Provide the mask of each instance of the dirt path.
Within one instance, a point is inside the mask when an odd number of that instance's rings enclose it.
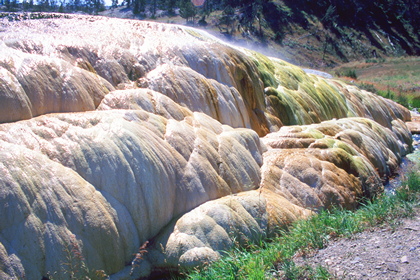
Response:
[[[325,248],[316,252],[313,256],[295,258],[295,263],[298,265],[308,264],[314,267],[321,265],[328,268],[329,272],[340,279],[420,279],[420,209],[417,208],[415,217],[406,219],[394,227],[387,225],[357,234],[348,239],[342,239],[332,242]]]

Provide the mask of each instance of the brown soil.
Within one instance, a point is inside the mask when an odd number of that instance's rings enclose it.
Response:
[[[330,273],[338,279],[420,279],[420,209],[416,208],[416,214],[413,218],[409,218],[399,221],[397,225],[386,225],[356,234],[350,238],[345,238],[333,241],[324,249],[314,252],[312,256],[296,257],[294,261],[298,265],[303,265],[308,264],[315,268],[320,265],[328,269]]]

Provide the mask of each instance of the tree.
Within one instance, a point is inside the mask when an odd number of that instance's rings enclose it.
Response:
[[[6,9],[7,11],[11,11],[11,12],[15,11],[18,5],[17,0],[5,0],[4,5],[5,3]]]
[[[133,5],[133,13],[135,14],[139,14],[144,12],[145,11],[146,1],[147,0],[134,0]]]
[[[166,0],[164,4],[165,4],[165,9],[169,12],[167,13],[171,16],[175,15],[175,10],[177,2],[176,0]]]
[[[330,5],[327,9],[323,18],[321,18],[321,22],[325,25],[323,26],[331,26],[335,23],[338,18],[338,16],[336,12],[336,7],[332,5]]]
[[[24,10],[29,10],[33,9],[34,4],[33,0],[28,0],[30,1],[24,0],[23,0],[22,5]]]
[[[233,35],[233,34],[235,30],[235,26],[236,20],[235,11],[232,6],[228,5],[223,11],[218,23],[218,27],[220,31],[220,32],[224,33],[228,35]]]
[[[93,0],[93,13],[98,14],[100,12],[105,10],[105,7],[104,0]]]
[[[194,23],[194,19],[197,14],[197,8],[188,0],[184,0],[178,5],[180,5],[179,8],[180,8],[179,13],[182,18],[186,19],[187,24],[190,23]]]
[[[155,18],[157,9],[157,0],[152,0],[151,7],[152,18]]]
[[[49,0],[40,0],[39,2],[38,0],[38,5],[39,9],[43,10],[41,11],[46,11],[50,10],[50,4]]]
[[[263,35],[262,28],[263,22],[265,21],[263,11],[263,5],[267,3],[267,0],[262,0],[250,1],[246,1],[241,1],[237,2],[233,1],[233,3],[237,3],[240,13],[239,19],[240,23],[246,30],[250,30],[254,32],[256,31],[254,26],[255,20],[259,26],[257,31],[261,37]]]
[[[263,32],[262,28],[264,19],[263,10],[263,2],[264,1],[261,0],[253,2],[252,6],[253,14],[254,18],[257,20],[259,28],[258,29],[259,36],[263,36]]]

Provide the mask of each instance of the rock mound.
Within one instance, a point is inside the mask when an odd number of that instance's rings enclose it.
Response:
[[[63,264],[75,247],[92,273],[100,269],[115,279],[146,276],[156,270],[170,271],[202,264],[220,257],[220,252],[234,246],[270,236],[296,219],[304,218],[320,209],[338,205],[353,209],[361,196],[371,196],[383,190],[381,178],[392,174],[403,156],[411,149],[410,133],[404,123],[411,114],[398,104],[352,86],[306,73],[298,67],[248,50],[235,48],[196,30],[165,24],[87,16],[57,16],[28,20],[1,20],[0,70],[0,164],[3,174],[0,179],[0,204],[4,206],[0,222],[0,277],[38,279],[53,273],[60,278],[66,274]],[[141,261],[132,256],[146,240],[149,244]]]

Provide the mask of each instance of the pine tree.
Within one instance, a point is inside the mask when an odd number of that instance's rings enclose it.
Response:
[[[180,9],[179,13],[182,18],[186,19],[187,24],[190,23],[194,23],[194,19],[197,14],[197,8],[188,0],[184,0],[178,5],[180,5]]]
[[[176,0],[166,0],[164,4],[165,4],[165,9],[169,12],[167,13],[171,16],[175,15],[175,10],[177,2]]]
[[[146,0],[134,0],[133,5],[133,13],[135,14],[139,14],[145,12]]]

